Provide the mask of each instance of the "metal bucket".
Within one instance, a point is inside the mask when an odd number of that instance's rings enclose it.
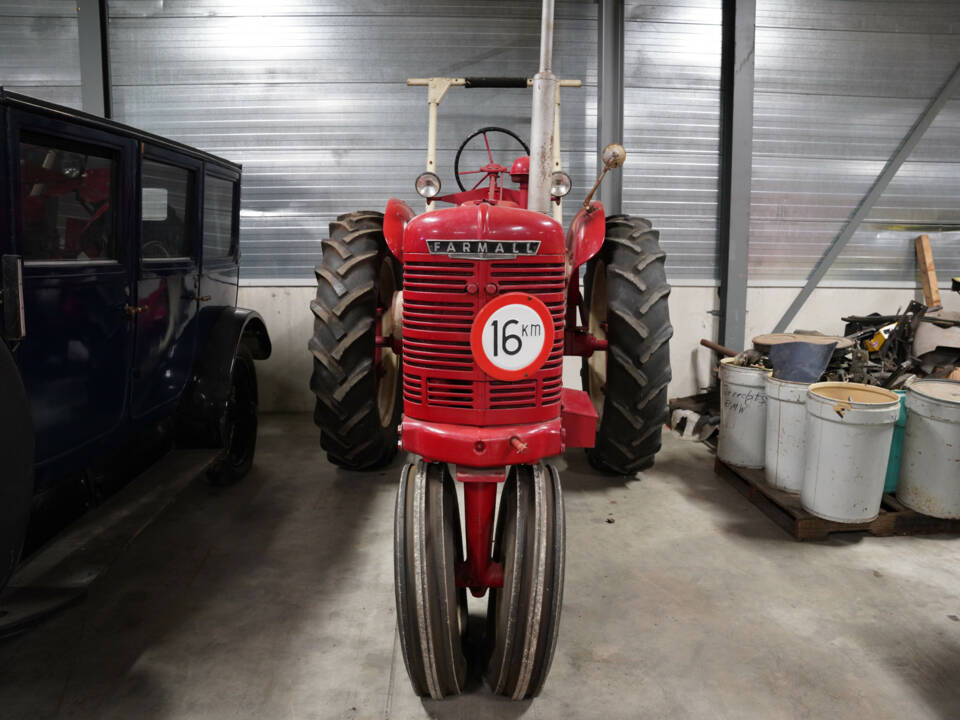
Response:
[[[805,406],[808,383],[796,382],[776,378],[771,375],[765,378],[765,390],[767,398],[764,478],[772,486],[791,493],[800,493],[803,484],[805,440],[804,428],[806,411]]]
[[[890,390],[854,383],[824,382],[810,385],[807,391],[805,431],[806,442],[804,478],[801,493],[801,503],[806,510],[819,517],[837,522],[856,523],[872,521],[878,514],[882,499],[885,476],[894,426],[900,411],[899,397]]]
[[[763,381],[770,371],[761,368],[743,367],[732,364],[734,358],[725,358],[720,362],[721,420],[717,454],[720,460],[728,464],[749,468],[762,468],[764,463],[764,450],[766,426],[766,395]]]
[[[953,519],[960,518],[960,382],[945,380],[921,380],[908,386],[906,400],[907,414],[897,498],[907,507],[933,517]]]

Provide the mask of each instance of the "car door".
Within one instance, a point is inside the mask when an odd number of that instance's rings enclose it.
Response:
[[[67,461],[83,450],[89,450],[120,427],[125,417],[133,337],[131,256],[126,243],[131,234],[136,143],[129,138],[37,113],[10,109],[9,132],[15,249],[23,258],[23,299],[27,332],[18,350],[18,363],[30,400],[35,429],[37,467],[55,461]]]
[[[132,416],[138,418],[171,408],[180,395],[192,371],[197,335],[197,316],[199,272],[199,180],[202,170],[202,162],[173,151],[144,144],[140,164],[139,243],[139,258],[137,279],[136,333],[132,391]]]

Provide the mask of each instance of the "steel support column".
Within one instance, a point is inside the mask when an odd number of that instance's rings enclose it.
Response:
[[[598,110],[597,133],[597,158],[608,143],[623,143],[624,77],[623,69],[624,49],[624,0],[598,0]],[[622,172],[608,173],[599,191],[600,198],[608,215],[622,213],[622,197],[623,177]],[[598,171],[603,165],[598,162]]]
[[[721,84],[719,223],[719,238],[721,273],[719,343],[739,351],[744,347],[746,311],[752,164],[754,70],[754,48],[756,0],[723,0]]]
[[[939,112],[952,97],[960,86],[960,63],[958,63],[942,87],[930,102],[898,146],[867,193],[850,216],[841,230],[811,272],[804,286],[776,325],[774,332],[783,332],[794,318],[836,259],[841,253],[854,233],[880,197],[903,163],[909,156]]]
[[[86,112],[104,117],[111,118],[111,107],[109,65],[107,39],[107,17],[106,0],[77,0],[82,109]]]

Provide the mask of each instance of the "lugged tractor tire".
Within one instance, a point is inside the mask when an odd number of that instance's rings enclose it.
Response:
[[[322,262],[316,267],[317,293],[311,304],[314,320],[314,332],[308,346],[314,358],[311,387],[316,397],[314,419],[321,432],[321,445],[331,462],[346,469],[359,470],[373,469],[388,464],[397,452],[398,430],[402,409],[400,390],[400,358],[387,349],[378,351],[384,363],[378,374],[375,343],[378,303],[389,316],[392,292],[399,291],[402,282],[399,265],[389,252],[383,233],[383,214],[378,212],[365,211],[341,215],[330,226],[330,237],[322,241]]]
[[[586,324],[591,333],[608,341],[608,350],[584,359],[582,367],[583,388],[589,393],[600,417],[594,447],[587,450],[588,460],[596,469],[617,474],[631,474],[651,467],[661,444],[661,431],[667,416],[667,387],[671,379],[669,340],[674,332],[669,319],[668,298],[670,291],[665,272],[665,254],[659,243],[659,234],[647,220],[623,215],[607,217],[605,241],[601,251],[587,263],[584,281],[584,297],[587,313]]]

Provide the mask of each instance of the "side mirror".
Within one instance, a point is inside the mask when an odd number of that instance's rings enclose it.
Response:
[[[593,187],[584,199],[583,208],[589,211],[591,202],[594,195],[605,175],[609,170],[619,168],[624,164],[626,157],[626,152],[622,145],[615,143],[611,143],[604,148],[601,154],[601,160],[604,166],[600,174]]]
[[[604,148],[602,152],[601,158],[605,168],[609,170],[621,167],[624,163],[626,158],[626,152],[622,145],[615,143],[611,143]]]

